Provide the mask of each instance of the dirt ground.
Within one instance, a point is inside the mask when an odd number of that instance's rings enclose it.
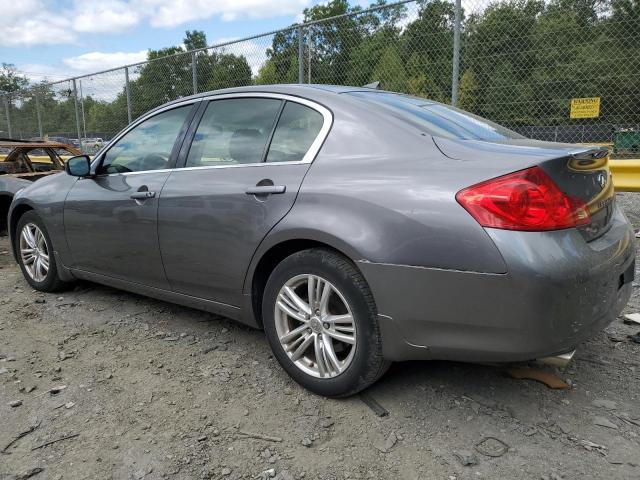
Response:
[[[48,296],[30,290],[9,252],[8,239],[0,237],[0,451],[0,479],[270,479],[514,479],[640,479],[640,346],[626,338],[640,329],[623,324],[622,318],[579,348],[574,362],[564,370],[542,367],[569,382],[571,390],[552,390],[540,383],[509,378],[502,367],[443,362],[414,362],[395,365],[368,393],[390,413],[380,418],[359,396],[340,401],[321,398],[302,390],[277,366],[262,333],[202,312],[87,283],[80,283],[73,291]],[[640,227],[640,193],[617,196],[636,227]],[[634,284],[634,295],[625,313],[640,311],[640,284]]]

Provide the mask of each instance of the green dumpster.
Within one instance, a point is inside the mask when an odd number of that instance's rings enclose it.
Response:
[[[640,130],[630,129],[620,129],[614,132],[614,152],[618,154],[640,153]]]

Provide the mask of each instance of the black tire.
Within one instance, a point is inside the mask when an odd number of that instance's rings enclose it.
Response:
[[[51,240],[45,227],[44,223],[40,217],[35,211],[31,210],[23,214],[20,218],[17,225],[14,244],[18,254],[18,261],[24,277],[31,287],[39,291],[46,292],[55,292],[68,288],[69,283],[61,280],[59,276],[54,254],[54,249]],[[49,268],[47,273],[42,281],[36,281],[27,271],[23,262],[22,256],[20,253],[20,238],[23,228],[28,224],[34,224],[39,228],[43,235],[49,257]]]
[[[325,249],[310,249],[295,253],[282,261],[274,270],[268,280],[264,294],[262,307],[264,328],[274,355],[286,372],[300,385],[317,394],[327,397],[345,397],[353,395],[373,384],[385,373],[391,363],[383,359],[381,340],[377,318],[377,311],[373,296],[365,280],[352,262],[338,253]],[[305,274],[317,275],[327,280],[339,290],[350,307],[356,328],[356,337],[355,352],[352,361],[341,374],[332,378],[317,378],[301,370],[289,357],[281,344],[276,330],[275,307],[279,292],[286,282],[296,276]]]

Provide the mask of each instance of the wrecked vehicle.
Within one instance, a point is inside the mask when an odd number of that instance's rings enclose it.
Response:
[[[63,159],[81,154],[79,150],[73,146],[57,142],[7,139],[0,139],[0,235],[6,234],[7,226],[7,216],[10,204],[16,192],[42,177],[60,172],[64,169]]]
[[[66,287],[75,279],[84,279],[220,314],[264,329],[277,361],[298,383],[327,398],[354,394],[376,381],[393,361],[432,359],[477,362],[508,362],[536,359],[566,363],[577,346],[613,321],[631,297],[636,244],[632,227],[616,204],[606,148],[535,141],[467,112],[425,99],[370,89],[332,86],[281,85],[237,88],[182,98],[139,117],[91,159],[84,155],[66,161],[66,174],[44,179],[21,190],[12,201],[9,224],[13,254],[30,286],[49,293]]]

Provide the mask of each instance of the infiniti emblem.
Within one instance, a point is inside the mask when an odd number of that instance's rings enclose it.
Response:
[[[603,189],[604,189],[607,183],[607,173],[605,172],[601,172],[597,175],[596,179],[602,190]]]

